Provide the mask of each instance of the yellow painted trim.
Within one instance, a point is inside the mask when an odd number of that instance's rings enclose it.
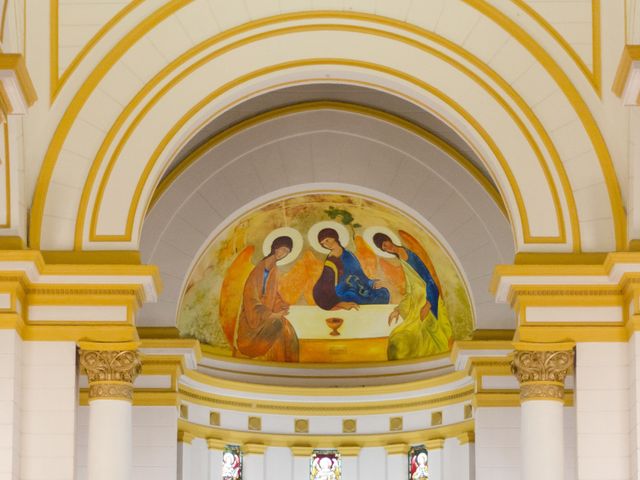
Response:
[[[621,97],[624,91],[633,62],[640,61],[640,45],[626,45],[623,49],[616,73],[612,87],[612,91],[616,96]]]
[[[141,339],[176,339],[180,338],[179,330],[175,327],[142,327],[137,327],[138,333]]]
[[[9,2],[9,0],[4,0],[1,17],[0,24],[0,43],[1,41],[4,45],[4,35],[6,26],[7,16],[7,9]]]
[[[25,244],[22,238],[18,236],[0,236],[0,250],[21,250],[25,248]]]
[[[232,392],[227,396],[205,392],[201,390],[183,385],[179,385],[178,392],[182,400],[212,408],[252,413],[290,415],[314,415],[319,416],[352,415],[359,415],[416,411],[456,404],[468,403],[472,398],[474,387],[470,385],[449,391],[417,397],[380,401],[372,401],[360,400],[356,402],[318,402],[288,401],[245,399],[233,396]],[[358,395],[366,395],[370,386]],[[350,399],[356,394],[352,393]]]
[[[56,158],[63,141],[63,139],[58,139],[59,135],[66,136],[75,116],[80,108],[70,108],[70,109],[65,113],[65,117],[61,123],[59,129],[51,143],[47,156],[48,161],[45,162],[45,168],[41,171],[41,175],[39,179],[39,185],[44,191],[42,195],[36,195],[34,199],[33,219],[34,219],[32,230],[33,234],[32,244],[37,247],[39,245],[43,206],[46,195],[46,191],[48,188],[47,182],[51,175]],[[88,96],[95,86],[91,86],[91,82],[97,84],[101,76],[97,75],[91,81],[87,80],[72,105],[76,103],[76,99],[81,105],[85,102]],[[360,18],[374,18],[378,19],[381,17],[376,17],[372,15],[358,14],[343,12],[318,12],[310,15],[314,16],[322,15],[329,16],[344,16]],[[428,35],[428,33],[416,27],[411,26],[403,22],[395,22],[389,19],[385,20],[395,26],[399,26],[405,28],[411,28]],[[285,20],[302,16],[307,18],[309,14],[290,14],[273,18]],[[101,67],[97,68],[94,74],[100,70],[108,70],[110,66],[108,61],[107,63],[105,58],[106,65],[102,62]],[[558,161],[559,170],[558,172],[561,178],[563,177],[562,164]],[[452,47],[457,49],[464,54],[465,52],[462,48],[450,42]],[[567,197],[567,201],[571,211],[571,203],[572,199],[570,193]],[[273,19],[259,20],[257,24],[261,25],[268,21]],[[539,133],[544,140],[546,133],[543,128]],[[138,31],[139,36],[133,36],[132,42],[144,34]],[[502,81],[505,88],[510,88],[507,82]],[[235,33],[235,28],[225,33],[226,34]],[[577,225],[574,220],[572,228],[576,229]],[[237,28],[248,28],[248,24]],[[528,108],[525,102],[521,101],[523,105]],[[118,58],[116,54],[114,61]],[[492,71],[485,66],[491,73]],[[578,239],[577,235],[575,238]]]
[[[608,253],[604,252],[558,253],[547,253],[519,252],[515,254],[514,264],[521,265],[531,264],[542,265],[555,265],[602,264],[605,260]]]
[[[11,228],[11,184],[10,161],[9,128],[6,118],[3,127],[4,138],[5,170],[5,190],[6,212],[6,223],[0,226],[0,228]],[[10,241],[12,244],[16,240]],[[4,93],[4,88],[2,88],[2,92]],[[21,237],[18,237],[22,243]]]
[[[474,395],[473,404],[474,408],[483,407],[520,407],[521,403],[520,398],[520,392],[517,390],[497,390],[493,391],[489,391],[479,392]],[[574,406],[574,392],[572,391],[565,390],[564,403],[565,408]]]
[[[262,393],[277,396],[290,396],[294,395],[306,397],[344,396],[342,397],[365,396],[403,392],[410,392],[444,385],[465,379],[468,374],[458,371],[432,378],[398,384],[369,386],[365,389],[358,387],[333,387],[329,389],[322,387],[301,387],[274,385],[254,384],[212,377],[194,370],[188,370],[183,374],[193,381],[218,388],[223,388],[227,390],[249,393]]]
[[[0,56],[0,70],[10,70],[14,72],[20,86],[23,95],[28,106],[33,105],[37,99],[37,94],[27,69],[23,54],[16,53],[2,53]]]
[[[58,0],[49,0],[49,17],[50,21],[49,44],[49,59],[50,63],[49,76],[49,92],[50,99],[53,98],[53,93],[56,88],[59,76],[59,32],[59,7]],[[25,19],[26,17],[26,10],[25,12]]]
[[[183,160],[167,175],[162,180],[154,191],[147,210],[151,210],[160,197],[168,190],[175,180],[208,151],[226,139],[260,123],[291,114],[321,109],[329,109],[363,114],[374,118],[383,120],[410,131],[431,143],[455,160],[471,174],[483,187],[506,217],[509,218],[506,207],[497,188],[491,183],[477,167],[452,146],[430,132],[413,123],[395,115],[375,109],[345,102],[327,101],[311,101],[278,108],[255,116],[231,126],[207,141]]]
[[[599,96],[601,95],[601,79],[600,56],[601,47],[600,32],[600,0],[591,0],[592,10],[592,55],[593,69],[589,68],[575,50],[563,36],[540,14],[524,0],[511,0],[515,4],[535,21],[554,39],[571,58]]]
[[[600,163],[607,187],[611,206],[615,230],[616,250],[623,250],[626,246],[627,241],[626,224],[626,214],[616,173],[609,150],[599,127],[588,106],[564,71],[542,47],[532,39],[528,33],[514,21],[506,16],[495,7],[484,0],[464,0],[465,2],[491,18],[498,23],[524,46],[540,63],[556,82],[572,105],[583,125],[592,143]]]
[[[0,121],[7,125],[7,116],[13,112],[13,107],[10,100],[5,88],[4,84],[0,84]]]
[[[99,251],[41,251],[44,260],[49,264],[90,264],[94,265],[99,264],[141,265],[140,251],[117,251],[101,250]]]
[[[59,74],[59,60],[58,56],[59,46],[59,33],[58,10],[59,0],[51,0],[52,4],[55,3],[55,14],[50,15],[50,34],[51,49],[55,48],[56,53],[55,60],[53,56],[51,57],[50,68],[50,102],[52,105],[59,93],[73,73],[88,54],[103,37],[127,15],[137,7],[143,4],[144,0],[132,0],[119,11],[98,30],[76,55],[63,72],[61,76]]]
[[[32,228],[30,232],[30,246],[37,249],[40,245],[40,233],[42,225],[42,217],[49,184],[58,155],[69,131],[80,111],[99,82],[116,62],[122,57],[135,42],[159,23],[194,0],[170,0],[141,22],[122,38],[91,73],[80,88],[59,122],[45,155],[39,175],[32,205]],[[57,57],[57,48],[55,52],[52,45],[50,55]],[[55,3],[57,12],[57,0],[49,0]]]
[[[575,349],[575,342],[561,342],[547,343],[527,342],[520,341],[516,342],[513,342],[513,346],[516,350],[525,351],[567,351]]]
[[[82,350],[93,351],[134,351],[138,349],[140,345],[140,342],[103,342],[84,340],[82,340],[77,342],[78,347]]]
[[[184,77],[212,59],[229,51],[262,38],[294,32],[323,29],[351,31],[379,36],[403,42],[413,47],[433,55],[450,64],[470,77],[490,94],[511,117],[518,126],[537,157],[547,181],[556,209],[556,214],[560,235],[556,237],[534,237],[530,235],[526,210],[514,177],[506,160],[493,140],[475,119],[446,95],[422,81],[400,72],[377,65],[356,61],[333,59],[333,63],[369,68],[402,78],[439,97],[453,108],[475,128],[492,150],[509,181],[520,212],[524,239],[528,243],[564,243],[566,239],[564,220],[558,194],[542,152],[520,118],[507,102],[483,79],[459,62],[441,52],[414,40],[392,33],[367,27],[331,24],[288,27],[255,35],[225,46],[200,59],[178,74],[161,89],[140,111],[124,133],[110,158],[99,186],[95,206],[92,211],[89,237],[90,241],[130,241],[140,198],[151,170],[161,152],[174,134],[199,110],[217,96],[239,84],[268,72],[281,70],[272,66],[235,79],[203,99],[176,123],[154,151],[141,176],[130,207],[124,235],[96,235],[97,218],[108,179],[118,157],[128,139],[143,117],[159,99]],[[435,34],[421,30],[420,34],[451,49],[468,60],[498,83],[512,98],[534,127],[549,151],[564,189],[571,222],[575,250],[580,250],[580,235],[576,209],[569,183],[562,163],[550,138],[531,109],[512,87],[481,61],[453,43]],[[94,161],[84,188],[76,224],[76,249],[81,248],[85,217],[92,188],[99,167],[113,137],[128,114],[126,110],[132,110],[144,96],[147,90],[167,74],[176,62],[181,63],[200,51],[201,47],[197,46],[174,61],[149,82],[123,111],[107,135]],[[296,65],[319,64],[320,62],[289,62],[281,65]],[[216,37],[202,43],[215,42]],[[383,24],[391,21],[386,19]]]
[[[238,444],[257,443],[267,446],[327,448],[358,447],[387,446],[400,443],[413,444],[423,443],[435,438],[454,438],[467,431],[474,431],[474,424],[473,419],[446,426],[408,432],[396,432],[379,434],[329,435],[279,434],[272,434],[260,432],[251,432],[237,431],[195,424],[179,418],[178,423],[178,430],[191,433],[194,437],[203,439],[214,438],[223,440],[228,443]]]

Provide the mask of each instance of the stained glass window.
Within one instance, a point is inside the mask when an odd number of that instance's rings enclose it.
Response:
[[[419,446],[412,446],[408,453],[409,459],[409,480],[428,480],[429,476],[428,469],[428,453],[425,447],[423,445]]]
[[[224,449],[222,459],[222,480],[242,480],[242,455],[239,446],[227,445]]]
[[[314,450],[311,456],[310,463],[310,480],[341,480],[341,462],[340,453],[336,450]]]

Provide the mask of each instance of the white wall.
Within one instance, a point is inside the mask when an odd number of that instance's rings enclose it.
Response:
[[[18,480],[19,476],[20,450],[20,425],[21,410],[20,406],[22,373],[21,361],[22,357],[22,341],[14,330],[0,330],[0,480]]]
[[[75,463],[75,431],[77,396],[76,379],[76,346],[74,342],[24,342],[22,360],[22,409],[20,467],[22,480],[73,480]]]
[[[476,409],[475,424],[476,430],[475,434],[476,440],[475,450],[476,458],[476,480],[520,480],[520,407],[480,407]]]
[[[581,343],[576,346],[576,384],[575,393],[576,399],[577,463],[578,479],[583,480],[596,479],[621,480],[630,478],[630,448],[629,435],[630,425],[629,402],[629,368],[628,345],[624,343]]]

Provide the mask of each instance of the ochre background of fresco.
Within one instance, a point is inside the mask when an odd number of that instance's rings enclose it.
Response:
[[[371,278],[381,279],[390,292],[392,304],[397,304],[403,295],[404,276],[397,260],[378,257],[362,238],[363,231],[369,226],[384,226],[395,232],[403,230],[411,234],[429,254],[443,289],[442,294],[453,330],[453,339],[469,338],[473,329],[473,318],[468,294],[456,266],[440,244],[427,232],[413,220],[392,207],[358,196],[334,193],[312,193],[271,202],[244,215],[217,235],[198,260],[186,284],[178,314],[177,326],[182,336],[193,337],[210,346],[206,350],[221,356],[232,356],[232,349],[219,320],[221,311],[237,308],[244,284],[229,278],[225,284],[225,292],[221,292],[223,281],[234,261],[247,272],[263,258],[262,247],[264,239],[272,230],[282,227],[292,227],[300,232],[304,241],[302,252],[292,263],[278,267],[281,273],[280,292],[284,299],[292,305],[314,305],[312,293],[313,286],[320,275],[326,256],[314,250],[308,243],[307,232],[316,222],[332,220],[345,224],[352,238],[346,248],[356,254],[366,274]],[[347,355],[341,355],[339,361],[360,362],[369,358],[363,352],[386,351],[386,339],[359,339],[351,342],[360,348],[349,348]],[[326,353],[331,353],[331,340],[306,340],[307,348],[317,352],[300,361],[322,361]],[[348,212],[347,215],[330,216],[329,209]],[[324,317],[329,313],[317,307]],[[345,347],[335,344],[336,352]],[[253,246],[253,252],[248,251],[247,246]],[[243,251],[245,258],[238,258]],[[329,357],[326,362],[337,360]]]

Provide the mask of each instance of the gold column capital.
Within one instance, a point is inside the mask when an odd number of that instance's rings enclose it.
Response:
[[[511,370],[520,383],[520,398],[521,402],[532,400],[554,400],[564,402],[564,381],[574,362],[574,350],[575,344],[571,342],[559,343],[538,343],[514,342],[515,351],[511,365]]]
[[[432,450],[443,449],[445,441],[445,439],[443,438],[434,438],[425,441],[425,445],[427,449],[428,450]]]
[[[223,440],[215,438],[207,438],[207,443],[208,449],[213,450],[224,450],[225,447],[228,443]]]
[[[398,444],[393,444],[385,445],[385,449],[386,449],[388,455],[396,455],[400,454],[407,455],[407,454],[409,450],[409,445],[404,443],[396,443]]]
[[[306,457],[310,456],[314,449],[312,446],[304,445],[295,445],[290,447],[291,450],[294,456],[299,457]]]
[[[141,370],[141,363],[139,355],[136,349],[138,344],[136,342],[116,343],[79,342],[80,352],[80,369],[87,374],[89,385],[89,401],[100,399],[111,399],[133,401],[133,382]]]

